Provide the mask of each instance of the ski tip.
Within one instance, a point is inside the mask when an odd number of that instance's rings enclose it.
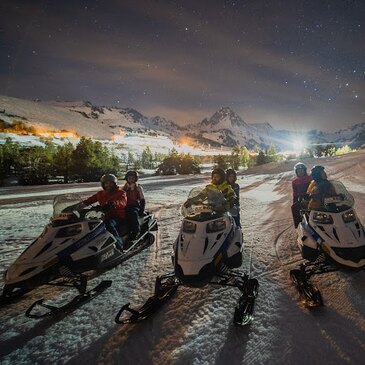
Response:
[[[128,312],[130,304],[131,303],[126,303],[128,304],[123,305],[119,311],[118,312],[115,318],[115,323],[120,324],[124,324],[125,322],[125,320],[121,320],[122,313],[127,310]]]

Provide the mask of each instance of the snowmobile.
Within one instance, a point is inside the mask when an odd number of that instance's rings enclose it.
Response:
[[[102,214],[100,206],[85,208],[78,211],[72,208],[79,206],[82,200],[77,194],[64,194],[56,197],[53,202],[53,215],[41,234],[16,260],[8,269],[4,275],[5,284],[0,299],[0,304],[5,305],[20,297],[24,294],[44,284],[75,287],[79,293],[72,301],[61,307],[51,306],[43,303],[43,299],[37,301],[30,306],[26,312],[27,317],[40,317],[32,313],[35,307],[41,306],[47,309],[46,315],[58,313],[79,305],[83,302],[100,293],[111,285],[111,281],[103,281],[96,287],[87,291],[87,281],[113,267],[153,244],[155,237],[151,232],[157,230],[157,221],[150,212],[140,217],[141,233],[137,239],[131,242],[127,241],[128,230],[126,226],[121,233],[123,241],[128,244],[128,248],[122,251],[117,249],[115,237],[108,231],[102,220]]]
[[[315,275],[336,271],[340,269],[360,269],[365,267],[365,231],[354,209],[354,199],[341,182],[335,181],[330,181],[334,189],[335,194],[331,196],[323,198],[323,206],[319,209],[308,211],[302,210],[302,220],[299,224],[296,230],[297,234],[297,243],[301,252],[302,256],[306,261],[297,268],[290,271],[290,276],[301,296],[305,305],[309,307],[315,307],[323,305],[323,300],[320,292],[318,288],[310,283],[309,279]]]
[[[115,319],[118,324],[133,323],[146,319],[158,310],[176,291],[179,286],[186,286],[200,288],[208,284],[234,287],[239,289],[241,296],[235,309],[234,318],[234,324],[246,325],[252,320],[255,299],[258,293],[259,284],[256,279],[250,278],[249,274],[237,272],[232,270],[241,266],[243,258],[243,240],[241,228],[237,226],[231,214],[229,204],[219,190],[207,188],[196,188],[191,191],[187,201],[182,207],[183,222],[177,238],[173,245],[173,251],[172,260],[175,271],[156,277],[154,295],[149,298],[144,305],[137,309],[130,308],[130,303],[123,306],[118,313]]]

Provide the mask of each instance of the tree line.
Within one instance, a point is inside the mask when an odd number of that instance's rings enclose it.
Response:
[[[243,166],[268,162],[276,153],[275,148],[270,148],[267,152],[260,151],[257,156],[252,157],[246,147],[237,146],[233,148],[230,155],[198,156],[182,153],[178,153],[174,147],[169,154],[153,153],[147,146],[139,156],[129,152],[121,158],[111,151],[102,143],[82,136],[75,147],[70,141],[58,146],[48,139],[43,140],[44,146],[23,146],[9,138],[0,147],[0,185],[4,185],[4,180],[10,177],[16,177],[19,184],[24,185],[47,184],[52,183],[85,182],[98,181],[103,173],[111,173],[120,175],[129,169],[146,169],[155,170],[157,174],[165,175],[180,174],[195,174],[200,173],[202,163],[214,164],[215,167],[238,169]],[[262,153],[265,158],[260,158]]]
[[[47,139],[44,146],[21,146],[18,142],[14,142],[11,138],[7,138],[4,144],[0,145],[0,183],[3,184],[4,180],[11,176],[16,176],[20,185],[47,184],[54,181],[59,182],[59,180],[65,183],[72,181],[88,182],[98,180],[102,174],[108,172],[118,174],[120,167],[120,161],[118,157],[110,151],[101,142],[93,141],[88,138],[82,137],[76,146],[69,142],[62,145],[56,145]]]
[[[112,173],[119,176],[129,169],[146,169],[153,170],[158,174],[164,175],[183,174],[195,174],[200,173],[202,164],[207,163],[224,169],[231,168],[235,169],[268,163],[281,161],[284,157],[277,153],[274,144],[263,150],[256,146],[251,154],[245,146],[235,146],[229,155],[193,156],[189,154],[179,153],[174,147],[168,154],[154,153],[147,146],[139,156],[128,151],[121,159],[114,152],[109,150],[103,143],[82,136],[75,147],[70,141],[58,146],[48,139],[44,140],[44,146],[23,146],[9,138],[0,147],[0,186],[9,177],[15,176],[21,185],[47,184],[54,182],[85,182],[98,181],[103,173]],[[329,156],[347,153],[353,151],[347,146],[336,148],[332,143],[325,146],[318,144],[312,148],[305,151],[300,158]]]

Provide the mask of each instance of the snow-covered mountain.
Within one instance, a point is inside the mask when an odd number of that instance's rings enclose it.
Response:
[[[201,123],[190,126],[191,136],[197,139],[202,139],[206,142],[210,140],[212,144],[222,144],[227,146],[244,145],[250,149],[257,145],[262,148],[266,148],[273,143],[280,149],[292,149],[292,143],[291,132],[275,130],[269,123],[258,123],[254,124],[246,123],[241,117],[236,114],[228,107],[222,107],[208,119],[204,119]]]
[[[313,130],[301,133],[285,130],[276,130],[268,123],[246,123],[241,117],[236,114],[228,107],[223,107],[208,119],[194,125],[190,125],[190,136],[213,144],[222,144],[227,146],[244,145],[251,149],[256,145],[264,149],[272,143],[280,150],[294,150],[297,146],[298,140],[304,140],[310,143],[334,143],[340,145],[348,144],[354,147],[359,147],[365,143],[365,123],[360,123],[348,128],[333,132],[325,132],[318,130]]]
[[[318,130],[312,130],[307,133],[308,139],[314,142],[314,143],[318,142],[327,143],[332,143],[340,145],[347,144],[353,147],[358,147],[362,146],[365,142],[365,122],[354,125],[350,127],[333,132],[325,132]]]
[[[259,123],[253,124],[245,122],[241,117],[228,107],[222,107],[209,118],[206,118],[200,122],[183,127],[172,121],[159,116],[149,118],[135,109],[101,106],[96,106],[89,102],[50,102],[32,101],[0,95],[0,122],[11,123],[17,120],[42,130],[70,130],[75,132],[79,135],[100,139],[109,139],[116,135],[131,132],[152,136],[157,134],[166,136],[176,141],[184,137],[189,137],[197,143],[214,146],[227,146],[244,145],[251,149],[256,145],[262,148],[267,148],[270,144],[274,144],[278,150],[294,150],[296,141],[303,139],[313,143],[335,143],[339,145],[348,144],[355,148],[365,144],[365,123],[357,124],[351,127],[334,132],[328,133],[318,130],[313,130],[300,135],[293,131],[275,129],[268,123]]]
[[[21,121],[27,125],[30,125],[41,130],[71,130],[82,136],[91,137],[97,139],[110,139],[113,135],[117,135],[121,132],[132,132],[144,134],[153,134],[157,133],[178,138],[183,129],[174,122],[158,116],[151,118],[145,116],[136,110],[131,108],[124,108],[100,106],[96,106],[89,102],[50,102],[32,101],[5,96],[0,96],[0,119],[7,123],[11,123],[14,121]]]

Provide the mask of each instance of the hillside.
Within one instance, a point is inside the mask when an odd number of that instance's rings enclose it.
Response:
[[[188,138],[191,144],[217,147],[224,146],[231,147],[237,145],[243,145],[251,149],[255,146],[266,148],[273,143],[279,151],[294,151],[302,141],[309,144],[324,143],[335,143],[338,147],[345,144],[358,148],[365,143],[365,121],[332,133],[316,130],[297,132],[286,130],[277,130],[268,122],[251,124],[245,121],[228,107],[222,107],[209,118],[206,118],[199,122],[185,126],[179,125],[173,121],[160,116],[148,117],[134,109],[102,106],[96,106],[89,102],[52,102],[32,101],[0,95],[0,122],[10,124],[16,121],[20,121],[41,131],[71,131],[80,136],[85,136],[97,139],[108,139],[129,133],[152,136],[161,135],[180,142]]]

